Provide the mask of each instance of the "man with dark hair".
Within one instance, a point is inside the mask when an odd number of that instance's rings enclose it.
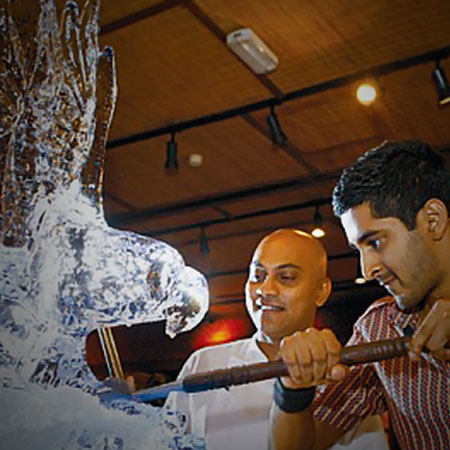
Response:
[[[340,217],[347,211],[356,206],[366,203],[370,205],[373,216],[377,218],[390,217],[397,217],[410,230],[416,229],[416,216],[427,200],[436,197],[442,201],[450,211],[450,173],[446,167],[445,159],[424,142],[418,141],[405,141],[391,142],[387,141],[381,146],[368,151],[356,161],[354,165],[344,170],[333,192],[333,207],[336,216]]]
[[[289,376],[277,381],[271,415],[271,442],[274,449],[325,449],[334,443],[345,431],[371,415],[389,411],[394,431],[401,449],[447,449],[450,441],[450,221],[450,173],[442,156],[423,143],[416,141],[386,142],[360,157],[354,165],[344,171],[333,193],[333,207],[343,226],[350,246],[358,249],[364,276],[368,279],[376,279],[392,295],[374,303],[356,323],[350,345],[395,338],[412,334],[408,356],[372,364],[358,365],[348,368],[339,363],[341,346],[331,331],[311,328],[285,338],[280,345],[280,354],[289,367]]]

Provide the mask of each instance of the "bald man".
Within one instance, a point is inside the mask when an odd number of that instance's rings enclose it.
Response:
[[[192,354],[181,370],[178,380],[190,374],[210,370],[277,359],[281,339],[297,331],[311,327],[317,308],[325,303],[330,294],[331,284],[327,274],[327,255],[320,242],[308,234],[299,230],[283,229],[270,234],[261,241],[254,252],[245,289],[247,310],[257,330],[255,334],[250,338],[202,349]],[[208,450],[228,450],[232,449],[259,450],[268,450],[269,414],[273,393],[274,380],[266,380],[257,383],[195,394],[171,393],[165,407],[186,413],[188,431],[205,438]],[[335,448],[352,443],[345,449],[388,449],[379,417],[366,421],[359,429],[349,432]]]

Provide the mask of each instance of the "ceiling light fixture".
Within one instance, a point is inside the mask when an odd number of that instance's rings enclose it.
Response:
[[[450,86],[444,70],[441,66],[439,61],[440,60],[436,61],[436,66],[432,73],[432,76],[435,82],[436,87],[438,92],[439,102],[440,106],[446,104],[450,102]]]
[[[439,49],[430,51],[426,53],[408,57],[368,68],[356,73],[346,74],[342,76],[324,81],[320,81],[314,84],[297,89],[283,94],[282,99],[283,103],[300,99],[330,91],[339,87],[350,85],[355,86],[355,80],[359,79],[364,80],[372,79],[376,80],[380,77],[394,73],[398,71],[408,69],[426,63],[432,63],[439,59],[447,58],[450,54],[450,45]],[[230,109],[219,112],[198,117],[169,125],[164,125],[158,128],[150,129],[134,134],[113,140],[107,143],[107,150],[169,134],[173,131],[179,132],[217,122],[268,108],[273,104],[280,103],[280,98],[275,96],[262,101],[260,100]]]
[[[278,66],[278,58],[256,34],[251,30],[247,28],[239,29],[227,35],[227,39],[226,41],[229,48],[256,74],[264,74],[272,71]]]
[[[361,268],[359,264],[358,263],[357,270],[357,275],[354,280],[354,283],[360,285],[365,284],[367,281],[363,275],[362,274]]]
[[[313,219],[314,227],[314,228],[311,233],[315,238],[320,238],[324,237],[326,233],[322,227],[323,220],[319,208],[319,206],[316,206],[316,208]]]
[[[356,95],[359,102],[364,105],[369,105],[373,103],[376,97],[377,93],[376,89],[375,88],[372,84],[366,83],[362,83],[358,88],[356,92]]]
[[[175,141],[175,133],[171,133],[171,137],[170,141],[167,142],[165,166],[166,170],[171,171],[176,171],[178,168],[177,147],[177,143]]]
[[[193,153],[189,155],[189,159],[188,160],[189,166],[194,167],[199,167],[202,165],[203,161],[203,157],[201,154],[195,153]]]
[[[287,142],[287,138],[280,125],[277,115],[276,115],[274,106],[271,106],[269,115],[267,116],[267,120],[269,127],[270,134],[272,142],[277,145],[283,145]]]
[[[208,254],[210,253],[210,249],[208,239],[206,235],[205,230],[204,228],[201,228],[200,239],[200,252],[203,254]]]

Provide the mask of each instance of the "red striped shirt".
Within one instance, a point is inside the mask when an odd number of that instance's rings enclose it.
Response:
[[[315,402],[315,414],[318,419],[334,425],[344,431],[351,429],[365,417],[389,411],[394,431],[401,448],[405,450],[437,450],[450,449],[450,362],[441,361],[428,354],[422,354],[419,362],[412,360],[407,356],[377,363],[353,366],[348,377],[343,383],[323,387],[318,390]],[[355,325],[353,335],[347,345],[352,345],[384,339],[391,339],[403,336],[403,330],[408,326],[415,330],[419,322],[418,314],[407,314],[400,311],[392,298],[387,297],[374,303],[358,321]]]

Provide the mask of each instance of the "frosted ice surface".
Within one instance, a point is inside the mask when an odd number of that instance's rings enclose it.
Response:
[[[2,389],[0,416],[2,430],[9,430],[0,437],[1,449],[45,450],[62,449],[138,449],[160,450],[165,449],[186,449],[199,450],[204,449],[203,441],[185,433],[183,423],[178,417],[174,418],[146,405],[137,403],[122,405],[123,409],[107,409],[99,403],[96,397],[67,386],[45,390],[38,385],[24,382],[23,386],[15,385],[15,389]],[[0,369],[1,376],[8,376],[4,369]]]
[[[185,424],[180,414],[163,412],[146,404],[118,401],[111,405],[102,405],[95,394],[100,385],[87,367],[84,349],[86,336],[100,325],[134,324],[165,319],[168,336],[191,329],[202,319],[208,307],[208,293],[205,277],[186,265],[177,250],[158,240],[110,228],[104,220],[101,198],[104,146],[114,107],[116,93],[113,54],[109,48],[99,53],[97,39],[98,4],[89,0],[80,13],[75,3],[67,2],[59,28],[53,0],[40,0],[36,30],[31,19],[16,21],[24,28],[18,29],[7,0],[0,4],[0,166],[1,170],[0,271],[0,448],[17,449],[204,449],[204,442],[185,433]]]
[[[166,319],[166,331],[171,336],[194,327],[207,310],[207,287],[204,278],[195,270],[186,266],[178,252],[163,242],[129,232],[120,231],[110,228],[95,216],[89,217],[90,204],[79,201],[69,213],[57,209],[58,202],[53,203],[51,213],[44,218],[29,248],[18,248],[2,246],[0,268],[2,282],[0,292],[4,304],[0,313],[2,342],[1,361],[20,368],[20,373],[46,384],[42,377],[51,377],[51,385],[62,384],[84,386],[88,372],[85,362],[84,348],[86,335],[100,325],[132,324]]]

